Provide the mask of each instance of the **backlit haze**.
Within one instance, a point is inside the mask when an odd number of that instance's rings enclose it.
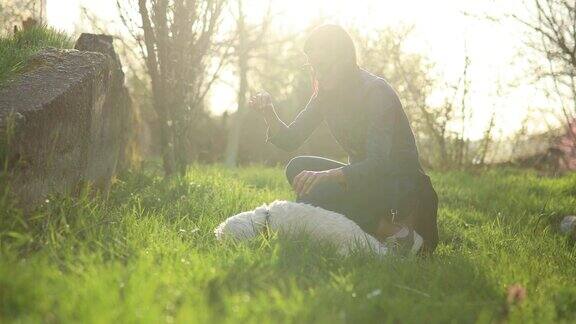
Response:
[[[484,18],[488,15],[497,16],[523,8],[520,0],[495,1],[487,0],[446,0],[440,1],[418,0],[386,1],[378,0],[292,0],[288,1],[276,0],[275,10],[283,12],[273,21],[276,27],[303,31],[315,17],[326,16],[328,21],[346,25],[355,25],[363,31],[402,24],[414,26],[414,32],[406,46],[406,50],[422,53],[435,64],[434,74],[453,85],[462,75],[465,53],[469,56],[471,63],[469,70],[471,92],[468,105],[473,108],[472,124],[467,135],[472,139],[480,138],[493,111],[497,113],[497,136],[510,135],[520,127],[527,111],[545,108],[553,109],[554,104],[525,80],[528,67],[518,54],[524,49],[520,26],[509,21],[497,22]],[[89,27],[80,25],[80,7],[85,7],[98,17],[112,24],[116,21],[116,0],[49,0],[47,10],[48,23],[57,28],[72,32],[89,31]],[[210,105],[214,114],[236,110],[234,88],[228,82],[219,84],[213,89]],[[557,120],[553,115],[539,113],[534,116],[535,122],[531,126],[532,131],[546,130],[545,120],[553,124]],[[247,4],[254,13],[260,10],[267,2],[254,0],[246,0]],[[441,97],[442,89],[438,89],[436,97]],[[508,85],[520,83],[513,87]]]

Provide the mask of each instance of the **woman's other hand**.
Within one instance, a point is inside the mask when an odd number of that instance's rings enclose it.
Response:
[[[294,179],[293,184],[293,188],[297,195],[300,197],[307,194],[319,183],[330,180],[345,185],[344,175],[340,168],[328,170],[322,171],[303,171],[298,174]]]

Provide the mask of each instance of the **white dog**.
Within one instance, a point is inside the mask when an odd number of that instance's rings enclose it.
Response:
[[[340,214],[307,204],[285,201],[275,201],[268,205],[264,204],[254,210],[241,213],[228,218],[217,227],[214,232],[218,240],[230,238],[236,240],[243,240],[252,238],[262,233],[267,233],[268,230],[283,233],[299,233],[306,232],[312,237],[335,245],[339,254],[346,256],[355,249],[372,252],[380,256],[386,255],[388,251],[387,247],[365,232],[353,221]]]

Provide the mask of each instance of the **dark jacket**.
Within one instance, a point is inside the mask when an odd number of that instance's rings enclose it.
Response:
[[[274,134],[267,133],[267,141],[282,149],[289,151],[297,149],[310,135],[321,122],[326,122],[334,138],[348,154],[348,164],[343,170],[348,183],[359,183],[376,178],[387,178],[392,175],[413,175],[422,171],[414,136],[401,103],[394,89],[384,79],[359,68],[348,79],[342,89],[330,94],[320,94],[311,98],[308,104],[297,116],[293,122]]]

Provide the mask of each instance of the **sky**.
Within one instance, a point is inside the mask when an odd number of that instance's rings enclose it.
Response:
[[[468,137],[472,139],[481,138],[492,113],[496,113],[497,136],[509,136],[520,128],[528,110],[537,110],[541,108],[551,108],[554,104],[525,80],[528,67],[522,57],[524,32],[519,25],[508,20],[500,23],[484,18],[488,16],[501,16],[506,13],[523,11],[522,0],[445,0],[439,1],[417,0],[388,1],[384,0],[276,0],[276,9],[282,13],[274,23],[279,27],[298,31],[307,27],[312,19],[321,15],[331,21],[345,26],[352,24],[368,31],[389,26],[414,25],[414,31],[406,47],[407,51],[423,53],[435,64],[434,74],[439,80],[454,84],[462,74],[465,55],[470,57],[469,77],[471,90],[469,100],[472,114]],[[70,32],[85,31],[86,26],[79,26],[80,7],[84,6],[97,16],[111,23],[116,19],[115,0],[48,0],[47,11],[48,24]],[[235,110],[235,90],[226,84],[219,84],[213,89],[211,105],[215,114]],[[534,119],[529,126],[533,132],[546,130],[546,121],[554,123],[556,119],[552,115],[544,114]],[[246,0],[248,12],[257,15],[265,0]],[[437,89],[437,99],[445,89]],[[508,85],[520,83],[513,87]]]

